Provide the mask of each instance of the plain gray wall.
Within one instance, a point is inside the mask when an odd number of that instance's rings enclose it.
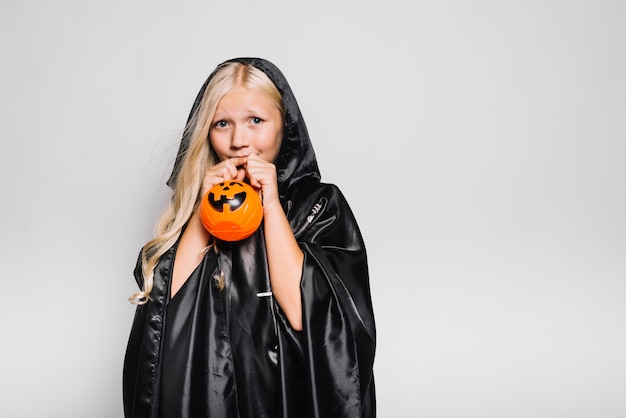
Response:
[[[568,417],[625,417],[626,405],[626,3],[618,1],[363,1],[271,2],[46,1],[0,2],[0,188],[1,192],[0,417],[121,417],[121,365],[134,309],[125,299],[136,290],[131,273],[139,249],[148,238],[168,196],[165,184],[188,111],[203,80],[220,61],[237,56],[262,56],[276,63],[286,75],[298,99],[315,145],[324,181],[338,183],[350,201],[368,246],[379,341],[375,368],[380,417]]]

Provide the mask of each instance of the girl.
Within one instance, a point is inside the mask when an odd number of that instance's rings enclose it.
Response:
[[[220,64],[204,84],[191,110],[168,185],[174,190],[171,201],[159,222],[156,236],[142,248],[134,276],[141,290],[130,298],[137,306],[124,363],[124,408],[126,417],[282,417],[286,418],[375,417],[373,366],[375,350],[375,327],[370,293],[366,252],[359,228],[344,197],[335,185],[322,183],[312,145],[294,95],[281,71],[268,61],[256,58],[238,58]],[[215,184],[233,179],[247,182],[259,192],[263,203],[263,223],[252,236],[237,242],[221,241],[210,235],[199,220],[198,208],[201,197]]]

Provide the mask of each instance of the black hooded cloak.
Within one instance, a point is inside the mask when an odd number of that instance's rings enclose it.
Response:
[[[162,413],[164,403],[169,402],[181,417],[279,417],[288,418],[375,417],[375,396],[373,372],[376,339],[365,246],[353,213],[341,192],[335,185],[322,183],[314,152],[296,100],[283,74],[270,62],[255,57],[230,60],[250,64],[265,72],[279,89],[286,110],[284,136],[276,164],[280,199],[294,235],[304,255],[301,283],[303,331],[294,331],[271,294],[263,227],[245,240],[233,243],[219,241],[219,253],[210,252],[173,300],[169,296],[171,275],[177,244],[162,256],[154,272],[154,284],[149,302],[136,308],[124,363],[123,384],[125,417],[176,418]],[[176,182],[182,158],[188,146],[190,133],[184,132],[169,185]],[[170,315],[170,302],[179,299],[179,295],[190,302]],[[204,90],[213,73],[202,87],[191,110],[190,118],[198,111]],[[224,273],[225,287],[220,291],[212,277],[219,269]],[[139,261],[134,276],[140,288],[144,284]],[[175,402],[163,399],[173,389],[178,390]]]

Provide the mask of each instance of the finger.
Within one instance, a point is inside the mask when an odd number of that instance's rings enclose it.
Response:
[[[219,175],[225,180],[228,180],[236,178],[241,167],[247,161],[246,157],[235,157],[220,162],[211,169],[211,170],[216,172]]]
[[[257,177],[253,175],[249,175],[250,185],[257,189],[261,189],[262,188],[262,184],[259,179],[255,178]]]
[[[224,180],[229,180],[233,178],[237,175],[237,168],[233,165],[229,163],[224,164],[220,163],[220,165],[218,165],[209,170],[207,177],[211,178],[216,180],[216,182],[220,182]]]
[[[256,188],[263,188],[265,185],[270,183],[272,179],[271,172],[263,168],[253,168],[248,170],[247,171],[249,180],[251,185]]]
[[[203,185],[201,193],[205,193],[215,185],[227,180],[230,180],[235,178],[239,179],[241,170],[236,167],[233,161],[228,160],[220,162],[206,171],[203,181]]]
[[[234,157],[224,161],[228,161],[238,168],[244,166],[248,161],[248,157],[246,156],[242,156],[238,157]]]
[[[241,167],[237,169],[237,173],[234,179],[238,181],[242,181],[245,179],[246,175],[246,171],[245,167]]]

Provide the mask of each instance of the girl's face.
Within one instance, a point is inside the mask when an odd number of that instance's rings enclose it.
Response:
[[[235,86],[219,101],[209,132],[210,142],[217,155],[221,161],[231,158],[256,154],[264,160],[272,163],[276,160],[281,146],[283,121],[279,110],[269,98],[260,93],[242,86]]]

